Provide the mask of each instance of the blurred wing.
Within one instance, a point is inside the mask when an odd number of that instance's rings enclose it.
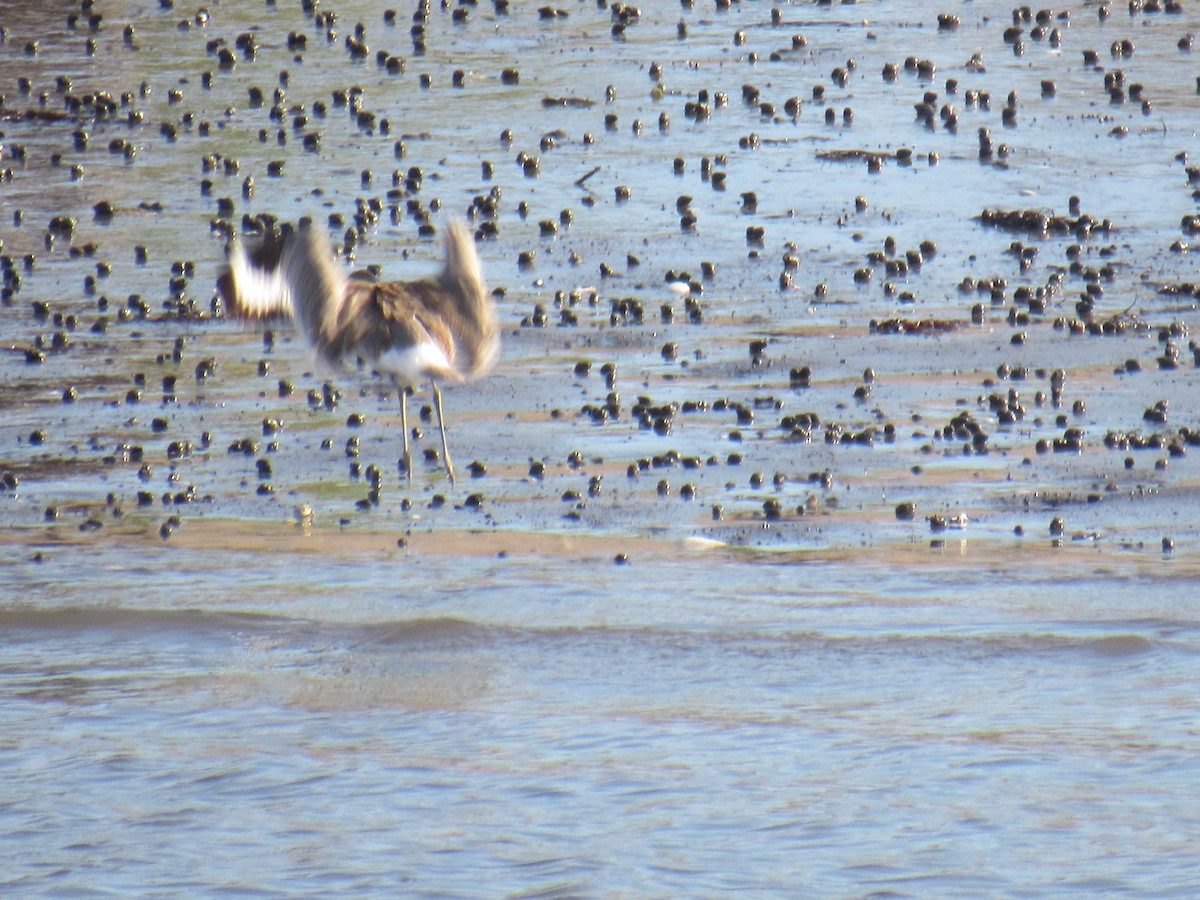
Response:
[[[278,275],[282,283],[282,289],[307,338],[320,355],[328,355],[331,351],[330,345],[338,340],[342,327],[338,318],[347,297],[348,276],[338,262],[323,235],[317,229],[308,229],[293,236],[284,249]]]
[[[218,286],[232,314],[241,318],[265,318],[293,315],[293,302],[291,290],[281,266],[258,267],[248,258],[241,242],[236,242],[231,249],[227,270],[218,280]]]

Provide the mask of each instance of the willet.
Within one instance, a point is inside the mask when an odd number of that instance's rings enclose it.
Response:
[[[325,236],[316,227],[270,235],[249,251],[236,242],[216,285],[231,314],[246,319],[294,317],[317,359],[339,370],[359,360],[391,378],[399,392],[403,438],[403,462],[408,479],[413,478],[407,414],[407,390],[427,380],[431,387],[441,435],[443,457],[450,482],[454,483],[454,471],[448,449],[439,381],[461,382],[481,376],[491,369],[500,351],[494,304],[486,291],[472,236],[463,223],[453,222],[445,230],[445,265],[437,276],[411,281],[379,281],[369,272],[348,273],[336,259]]]

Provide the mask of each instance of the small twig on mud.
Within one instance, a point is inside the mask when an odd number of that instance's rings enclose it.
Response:
[[[573,183],[578,187],[585,190],[585,182],[591,177],[597,173],[601,168],[600,166],[596,166],[578,179]]]

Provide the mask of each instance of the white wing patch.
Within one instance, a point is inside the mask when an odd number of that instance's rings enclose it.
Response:
[[[229,266],[237,302],[247,316],[262,317],[283,313],[291,315],[293,311],[292,293],[281,269],[267,270],[254,267],[247,258],[240,243],[234,246],[230,254]]]

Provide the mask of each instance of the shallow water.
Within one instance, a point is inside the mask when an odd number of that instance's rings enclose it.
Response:
[[[775,891],[942,893],[1188,891],[1193,872],[1196,626],[1193,576],[1144,570],[1132,585],[1080,560],[1032,558],[1018,584],[993,582],[1000,567],[986,566],[973,582],[948,589],[970,563],[914,550],[892,568],[870,559],[757,558],[673,548],[619,568],[588,548],[561,556],[391,552],[379,535],[338,551],[283,550],[276,560],[227,548],[222,557],[155,546],[77,559],[104,572],[94,583],[154,584],[137,600],[62,598],[62,586],[28,580],[29,600],[3,613],[8,856],[20,860],[7,889],[65,894],[102,884],[107,890],[380,891],[450,894]],[[677,581],[670,591],[647,591],[646,575],[664,569]],[[857,561],[871,571],[874,587],[847,575]],[[742,578],[736,592],[711,576]],[[64,546],[56,557],[66,563],[81,550]],[[253,560],[253,576],[228,575]]]
[[[610,10],[575,2],[551,22],[531,3],[469,6],[465,25],[431,8],[424,55],[414,51],[408,5],[387,25],[381,8],[339,5],[334,40],[291,5],[212,7],[202,27],[191,9],[111,4],[94,35],[73,7],[3,6],[0,56],[3,254],[13,262],[0,315],[0,473],[14,477],[0,497],[0,833],[4,895],[397,893],[434,896],[761,895],[1189,894],[1197,880],[1197,541],[1195,276],[1181,219],[1198,211],[1183,154],[1196,152],[1197,97],[1192,55],[1177,42],[1200,29],[1198,16],[1073,3],[1017,56],[1004,38],[1011,10],[961,4],[957,30],[938,31],[935,12],[920,3],[781,4],[778,25],[767,3],[648,5],[618,39]],[[318,371],[286,326],[274,338],[214,314],[210,289],[223,253],[218,199],[249,215],[340,217],[338,242],[364,200],[379,199],[380,218],[363,224],[355,256],[399,279],[432,269],[440,244],[417,234],[417,216],[487,218],[472,201],[498,186],[497,235],[478,244],[505,328],[503,358],[490,379],[445,391],[457,485],[428,463],[410,487],[398,475],[397,399],[369,378]],[[1069,214],[1069,197],[1104,226],[1085,237],[1005,231],[978,221],[984,208]],[[119,101],[116,116],[35,121],[30,113],[102,89]],[[959,115],[958,133],[913,119],[926,90]],[[620,415],[596,425],[586,412],[607,402],[603,364],[615,363]],[[637,399],[674,408],[666,435],[638,425]],[[332,95],[355,84],[376,121],[361,128]],[[695,281],[700,323],[663,283],[684,273]],[[343,43],[361,20],[371,54],[355,63]],[[937,244],[906,272],[886,266],[925,241]],[[1010,393],[1021,415],[1005,424],[988,396]],[[377,505],[353,464],[383,472]],[[333,410],[307,399],[330,381],[342,394]],[[828,153],[882,153],[880,172]],[[281,70],[290,73],[279,119],[269,113]],[[755,86],[776,115],[743,103],[743,84]],[[1125,72],[1124,102],[1112,102],[1103,79]],[[75,231],[45,240],[56,215],[75,217]],[[375,63],[382,49],[407,60],[398,76]],[[676,198],[687,194],[696,229],[682,229]],[[935,62],[932,78],[904,68],[905,57]],[[592,100],[586,108],[543,106],[545,97]],[[996,151],[980,160],[978,128],[989,128]],[[815,413],[808,437],[782,419]],[[1091,283],[1094,331],[1077,305]],[[536,178],[522,173],[520,152],[540,157]],[[1001,121],[1009,91],[1017,92],[1014,127]],[[251,60],[234,43],[245,32],[260,46]],[[966,91],[990,92],[990,109],[967,104]],[[284,45],[292,30],[308,37],[298,57]],[[708,119],[685,113],[708,90]],[[1003,278],[996,295],[962,283]],[[1160,436],[1132,450],[1117,435]],[[870,326],[901,319],[913,335]],[[972,445],[964,412],[987,438]]]

